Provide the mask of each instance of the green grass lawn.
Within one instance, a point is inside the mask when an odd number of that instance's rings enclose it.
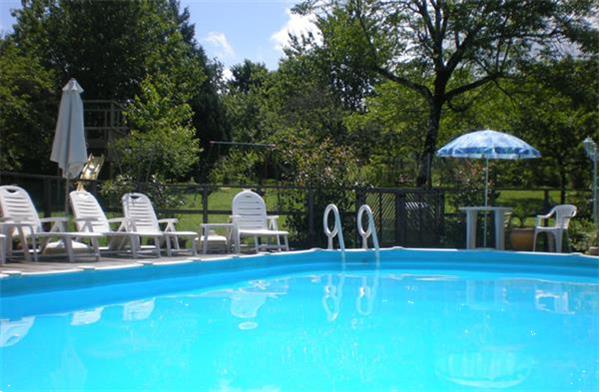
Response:
[[[525,222],[525,226],[533,227],[536,221],[535,216],[544,212],[544,191],[518,190],[505,190],[499,191],[495,204],[510,207],[516,210],[524,210],[528,217]],[[191,213],[161,214],[161,217],[175,217],[179,219],[178,230],[184,230],[199,231],[203,220],[202,209],[202,192],[183,194],[183,205],[178,209],[195,211]],[[236,187],[224,187],[209,194],[208,201],[208,210],[212,212],[208,216],[208,223],[226,223],[230,221],[231,207],[233,197],[243,189]],[[290,192],[299,192],[273,189],[266,189],[264,196],[269,214],[277,214],[283,207],[278,199],[282,199]],[[388,239],[393,238],[393,218],[385,216],[384,231],[381,236]],[[566,199],[567,203],[577,204],[586,199],[584,194],[572,191],[568,191]],[[560,193],[557,189],[549,192],[550,205],[558,204],[560,200]],[[457,213],[450,204],[450,197],[446,196],[446,214]],[[283,229],[289,229],[286,220],[287,216],[281,215],[279,221],[279,227]],[[377,209],[377,199],[370,196],[367,200],[373,208]],[[321,217],[317,211],[315,215],[317,230],[320,230],[320,221]],[[519,226],[520,222],[513,215],[512,226]],[[61,210],[57,210],[51,216],[63,216],[64,214]],[[118,213],[108,213],[109,218],[122,216]],[[75,230],[74,224],[70,222],[68,226],[68,230]],[[301,207],[304,202],[301,198],[297,207]],[[388,212],[393,214],[393,210]],[[217,211],[222,213],[213,213]]]

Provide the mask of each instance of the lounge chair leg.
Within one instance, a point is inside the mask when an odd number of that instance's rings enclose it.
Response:
[[[169,235],[165,235],[165,241],[167,249],[167,256],[171,257],[172,255],[171,242],[171,238]],[[177,237],[175,237],[175,240],[177,240]]]
[[[32,233],[31,237],[32,245],[32,249],[34,262],[38,262],[37,243],[36,239],[34,234]],[[24,253],[25,251],[27,255],[29,254],[29,250],[27,244],[27,242],[25,242],[24,245]]]
[[[255,246],[255,250],[258,254],[259,250],[259,247],[258,236],[256,236],[254,238]]]
[[[533,243],[533,247],[532,251],[534,251],[535,253],[536,247],[536,243],[538,232],[536,231],[538,230],[534,231]]]
[[[138,257],[138,250],[139,250],[141,246],[140,241],[140,237],[138,236],[130,236],[131,251],[134,259],[137,259]]]
[[[65,249],[67,253],[68,257],[68,259],[70,263],[75,261],[74,258],[74,254],[72,244],[72,240],[70,237],[66,237],[64,238],[63,239],[63,244],[65,245]]]
[[[100,260],[100,253],[98,241],[96,238],[92,238],[91,240],[95,256],[96,261],[99,262]]]
[[[160,258],[161,256],[161,252],[160,247],[161,237],[155,237],[155,245],[157,257]]]
[[[195,239],[192,239],[192,254],[193,256],[197,256],[197,251]]]
[[[284,234],[284,239],[285,249],[286,251],[290,251],[289,250],[288,236]]]
[[[241,237],[239,233],[240,232],[236,233],[236,242],[235,246],[236,250],[236,254],[240,254],[241,250]]]

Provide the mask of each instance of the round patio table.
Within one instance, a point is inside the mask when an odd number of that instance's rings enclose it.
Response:
[[[472,207],[460,207],[459,210],[466,212],[466,220],[467,224],[466,229],[466,249],[474,249],[476,246],[477,220],[477,214],[481,211],[486,213],[489,212],[494,212],[495,242],[495,248],[499,250],[505,250],[505,215],[511,213],[512,209],[508,207],[478,206],[474,206]]]

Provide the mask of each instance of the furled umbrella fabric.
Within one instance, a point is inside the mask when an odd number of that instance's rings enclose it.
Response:
[[[53,144],[51,156],[52,161],[57,162],[62,171],[63,177],[68,180],[76,178],[80,173],[87,159],[87,153],[84,130],[83,105],[80,94],[84,91],[75,79],[71,79],[63,88],[58,117]]]

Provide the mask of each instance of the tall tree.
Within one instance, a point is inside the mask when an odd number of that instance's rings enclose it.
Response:
[[[563,48],[566,41],[590,36],[586,32],[594,29],[589,19],[598,6],[594,0],[352,0],[346,2],[309,0],[297,6],[294,11],[301,13],[315,13],[318,18],[317,24],[323,36],[323,45],[339,64],[351,69],[368,70],[379,77],[396,83],[417,93],[428,110],[427,128],[420,156],[420,168],[416,181],[419,186],[431,185],[432,160],[436,149],[441,117],[445,106],[451,106],[460,96],[511,74],[518,63],[529,61],[541,53]]]

